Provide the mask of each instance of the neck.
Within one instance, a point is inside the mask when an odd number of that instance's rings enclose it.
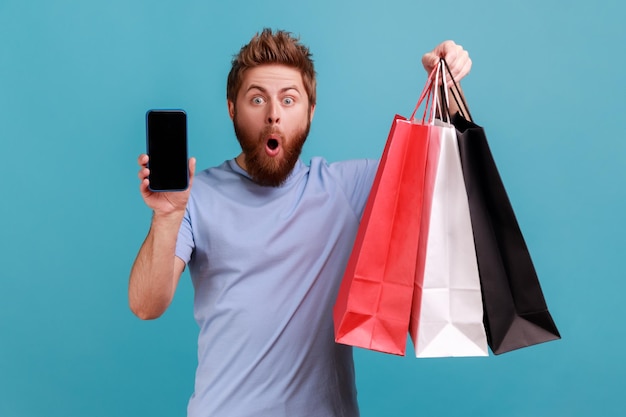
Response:
[[[242,153],[240,153],[235,159],[235,161],[240,168],[247,172],[247,170],[245,160],[245,155]]]

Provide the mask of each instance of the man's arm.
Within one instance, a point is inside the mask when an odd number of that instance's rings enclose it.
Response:
[[[178,283],[185,266],[184,262],[175,255],[176,240],[182,219],[177,213],[170,216],[154,216],[148,234],[139,251],[131,270],[128,293],[130,310],[138,317],[144,320],[159,318],[169,306],[173,298]]]
[[[169,306],[172,300],[181,275],[185,267],[184,261],[174,255],[178,233],[183,219],[193,179],[193,174],[195,170],[195,159],[191,158],[189,162],[190,181],[188,190],[179,192],[160,192],[156,193],[149,190],[148,169],[148,155],[140,155],[138,162],[141,168],[138,175],[141,181],[140,190],[144,201],[154,212],[149,232],[139,251],[131,270],[128,289],[129,305],[132,312],[140,318],[145,320],[157,318],[162,315]]]

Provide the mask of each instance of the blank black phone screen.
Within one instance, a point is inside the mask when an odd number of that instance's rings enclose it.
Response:
[[[151,110],[146,113],[147,146],[147,153],[149,157],[148,167],[150,171],[149,179],[151,191],[176,191],[185,190],[188,186],[187,143],[187,122],[186,113],[181,110]]]

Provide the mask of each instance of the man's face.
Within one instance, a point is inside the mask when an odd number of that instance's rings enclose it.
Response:
[[[290,67],[272,64],[261,66],[246,70],[236,103],[228,102],[229,112],[234,124],[235,132],[244,153],[237,158],[238,164],[243,167],[258,184],[269,186],[279,186],[288,177],[300,155],[302,147],[308,134],[314,111],[314,106],[309,106],[309,101],[299,71]]]

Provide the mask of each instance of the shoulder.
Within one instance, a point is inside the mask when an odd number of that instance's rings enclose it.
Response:
[[[334,175],[344,176],[345,175],[356,175],[363,173],[375,172],[378,166],[378,160],[374,159],[356,159],[333,162],[329,162],[325,159],[321,157],[312,157],[310,164],[310,172],[327,172]]]
[[[311,173],[320,173],[320,175],[328,175],[342,182],[346,182],[358,181],[364,178],[366,182],[375,175],[378,165],[378,160],[372,159],[359,159],[339,161],[330,163],[324,159],[318,157],[311,159],[310,168]]]
[[[364,200],[369,195],[369,191],[374,180],[378,166],[378,160],[372,159],[360,159],[348,160],[330,163],[321,158],[313,158],[311,161],[311,171],[309,177],[316,176],[323,182],[333,183],[337,185],[353,204],[355,207],[359,208]]]
[[[205,169],[199,172],[197,172],[194,178],[193,188],[215,187],[217,186],[226,184],[230,181],[239,179],[243,174],[235,169],[234,165],[236,165],[233,160],[227,160],[219,165]]]

